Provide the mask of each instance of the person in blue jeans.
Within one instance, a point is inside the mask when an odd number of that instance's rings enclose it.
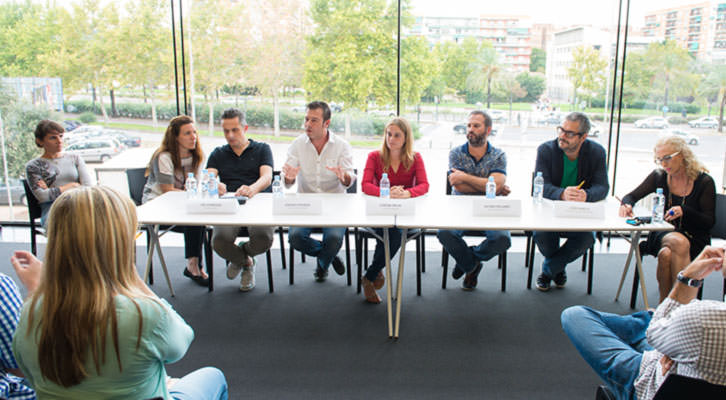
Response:
[[[606,164],[606,152],[600,144],[587,139],[591,124],[587,116],[579,112],[573,112],[566,117],[561,126],[557,127],[557,138],[539,145],[537,152],[536,172],[541,172],[544,180],[543,197],[552,200],[587,202],[594,202],[602,200],[606,197],[609,187]],[[545,258],[542,267],[542,271],[536,281],[537,288],[542,291],[548,291],[553,280],[557,288],[563,288],[567,280],[565,269],[568,264],[582,255],[594,242],[594,232],[555,232],[535,231],[533,235],[535,243]],[[559,246],[560,238],[566,238],[565,245]]]
[[[486,190],[486,185],[490,176],[494,178],[497,188],[497,195],[507,195],[510,191],[506,184],[506,155],[502,150],[494,147],[488,140],[492,127],[492,118],[485,112],[477,110],[470,113],[467,125],[467,143],[452,149],[449,155],[449,167],[448,180],[451,187],[452,195],[483,195]],[[510,231],[482,231],[487,238],[476,246],[468,246],[463,238],[464,230],[440,230],[437,236],[444,249],[455,259],[456,263],[451,275],[456,280],[466,274],[462,287],[465,290],[472,290],[478,285],[478,276],[482,268],[482,263],[507,250],[511,244]]]
[[[297,182],[298,193],[345,193],[347,188],[354,184],[356,178],[353,167],[351,147],[348,142],[328,130],[331,120],[331,110],[327,103],[320,101],[308,103],[304,124],[305,133],[297,137],[288,149],[287,159],[282,168],[285,185],[289,187]],[[317,266],[313,276],[319,282],[325,282],[331,262],[338,276],[346,272],[342,261],[337,255],[343,243],[345,228],[323,228],[323,238],[321,242],[310,237],[313,228],[303,227],[290,227],[289,232],[289,242],[292,248],[317,258]]]
[[[678,275],[677,281],[669,295],[654,311],[643,311],[624,316],[599,311],[583,306],[570,307],[562,312],[561,321],[563,329],[583,358],[606,384],[598,389],[598,398],[634,399],[651,400],[667,377],[671,373],[704,380],[717,385],[726,385],[726,303],[712,300],[699,301],[695,299],[704,278],[714,271],[720,270],[726,276],[723,248],[708,247]]]

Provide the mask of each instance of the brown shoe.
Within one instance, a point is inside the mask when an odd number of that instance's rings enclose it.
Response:
[[[373,283],[366,278],[361,278],[361,283],[366,301],[370,303],[377,304],[381,303],[381,299],[376,292],[376,290]]]
[[[384,274],[383,276],[382,272],[379,272],[376,278],[373,282],[373,285],[376,290],[380,290],[384,285],[385,281]]]

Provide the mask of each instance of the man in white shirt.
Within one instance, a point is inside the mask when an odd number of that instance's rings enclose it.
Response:
[[[715,385],[726,385],[726,302],[695,299],[704,278],[714,271],[720,270],[726,276],[724,249],[709,246],[689,265],[679,273],[677,281],[669,295],[653,313],[646,311],[624,316],[601,312],[582,306],[570,307],[563,312],[561,318],[563,329],[583,357],[607,385],[598,389],[598,398],[607,398],[651,400],[669,373],[705,380]]]
[[[316,101],[308,104],[304,124],[305,133],[296,138],[289,148],[287,160],[282,168],[286,188],[297,182],[299,193],[344,193],[355,181],[350,143],[328,130],[331,120],[331,110],[325,102]],[[342,261],[337,255],[344,238],[345,228],[323,228],[323,238],[322,242],[310,237],[313,228],[305,227],[291,227],[289,231],[289,242],[293,248],[313,257],[317,257],[317,266],[314,276],[318,282],[325,281],[331,262],[337,274],[342,275],[345,271]]]

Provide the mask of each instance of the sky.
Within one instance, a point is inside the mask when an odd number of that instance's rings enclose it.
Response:
[[[467,16],[488,14],[526,15],[533,16],[533,22],[551,23],[558,25],[571,25],[582,24],[606,27],[616,25],[619,0],[516,0],[498,1],[476,0],[410,0],[414,15],[439,16]],[[634,26],[642,26],[646,14],[652,11],[687,4],[702,3],[704,0],[631,0],[630,24]],[[624,6],[628,0],[623,0]]]

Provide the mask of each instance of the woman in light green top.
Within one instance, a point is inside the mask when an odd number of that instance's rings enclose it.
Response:
[[[64,398],[147,399],[157,397],[181,399],[227,399],[227,388],[224,376],[217,368],[204,368],[175,381],[171,387],[163,364],[177,361],[185,354],[194,336],[193,331],[166,301],[159,299],[141,280],[134,264],[134,239],[137,223],[134,203],[111,188],[97,186],[79,188],[62,194],[54,202],[50,212],[47,249],[39,286],[25,303],[13,343],[13,349],[20,368],[40,399]],[[25,268],[38,269],[41,263],[35,257],[24,260]]]

